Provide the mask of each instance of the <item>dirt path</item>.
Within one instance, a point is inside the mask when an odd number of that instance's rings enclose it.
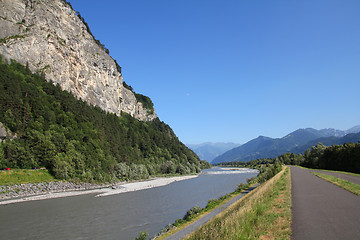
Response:
[[[203,217],[199,219],[195,222],[186,227],[172,235],[165,239],[168,240],[176,240],[185,238],[186,236],[196,230],[200,227],[205,224],[211,219],[231,205],[243,197],[251,191],[257,187],[257,185],[254,186],[245,191],[241,194],[235,197],[229,201],[222,205],[216,208],[209,213],[203,216]]]
[[[293,216],[292,229],[293,232],[292,239],[299,240],[324,239],[329,240],[336,239],[347,240],[360,239],[360,197],[330,183],[311,174],[311,170],[303,169],[295,166],[291,166],[292,190],[292,212]]]

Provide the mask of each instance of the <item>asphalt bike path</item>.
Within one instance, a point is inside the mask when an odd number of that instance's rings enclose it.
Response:
[[[314,239],[319,240],[323,239],[330,240],[336,239],[349,240],[360,239],[360,197],[354,194],[311,174],[312,170],[291,166],[292,198],[292,239],[299,240],[310,240]]]
[[[249,188],[242,193],[238,195],[224,204],[216,208],[199,219],[186,227],[180,230],[174,234],[166,238],[166,240],[176,240],[185,238],[185,237],[205,224],[210,220],[223,211],[232,204],[239,200],[258,186],[258,183],[254,186]]]

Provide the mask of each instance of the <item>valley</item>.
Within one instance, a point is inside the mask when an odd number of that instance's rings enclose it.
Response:
[[[358,41],[359,3],[309,2],[233,1],[132,1],[0,0],[0,239],[134,239],[139,240],[158,239],[360,239],[359,224],[360,124],[360,116],[355,104],[359,101]]]

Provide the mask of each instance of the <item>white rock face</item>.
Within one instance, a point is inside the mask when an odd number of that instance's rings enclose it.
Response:
[[[6,139],[7,138],[11,140],[12,140],[18,137],[17,136],[16,134],[12,134],[9,130],[8,131],[0,121],[0,143]]]
[[[138,102],[131,91],[123,87],[121,74],[114,60],[96,42],[76,13],[65,1],[59,0],[0,0],[0,54],[7,60],[13,59],[25,65],[28,64],[31,71],[35,72],[39,71],[44,73],[47,80],[60,85],[62,89],[71,92],[75,96],[106,111],[120,115],[121,110],[142,121],[150,121],[157,117],[155,113],[150,113],[149,109],[143,108],[142,103]]]

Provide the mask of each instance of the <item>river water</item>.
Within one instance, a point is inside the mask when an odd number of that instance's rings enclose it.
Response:
[[[222,196],[235,190],[239,183],[244,183],[247,179],[257,175],[257,170],[248,169],[243,171],[235,171],[230,169],[214,168],[203,171],[198,177],[187,180],[172,183],[166,186],[97,198],[93,194],[46,200],[25,202],[0,206],[0,239],[27,239],[48,239],[59,240],[76,239],[80,240],[87,239],[135,239],[141,231],[147,231],[150,237],[154,236],[165,226],[184,216],[187,210],[194,206],[206,207],[208,200]]]

